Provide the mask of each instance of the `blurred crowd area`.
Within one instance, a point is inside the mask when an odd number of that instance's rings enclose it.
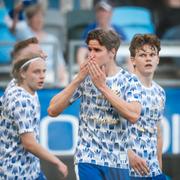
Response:
[[[48,68],[46,84],[49,86],[66,86],[78,70],[79,66],[77,58],[77,54],[78,48],[85,44],[82,36],[85,29],[89,24],[96,21],[95,6],[101,0],[12,0],[0,0],[0,86],[5,86],[11,77],[10,78],[11,66],[11,53],[14,43],[32,36],[36,36],[44,49],[48,55]],[[106,2],[112,6],[112,13],[111,22],[121,28],[126,37],[122,43],[127,50],[122,49],[122,56],[120,46],[120,57],[118,62],[121,66],[129,55],[128,52],[128,44],[135,33],[153,33],[158,35],[162,43],[162,51],[163,51],[159,67],[155,76],[156,79],[162,82],[168,82],[177,86],[179,84],[180,71],[179,73],[180,63],[180,45],[179,41],[180,37],[180,0],[160,0],[156,1],[152,0],[107,0]],[[35,9],[31,6],[36,6]],[[36,5],[41,4],[37,7]]]

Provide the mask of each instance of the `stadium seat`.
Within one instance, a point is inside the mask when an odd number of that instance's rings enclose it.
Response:
[[[5,18],[7,14],[7,12],[5,8],[0,8],[0,37],[1,35],[0,40],[0,64],[10,64],[11,60],[11,58],[10,54],[12,50],[13,46],[13,43],[15,43],[15,38],[11,33],[8,28],[5,22]]]
[[[72,10],[74,11],[67,12],[66,17],[66,21],[67,31],[68,39],[71,40],[73,39],[80,40],[82,36],[82,33],[87,25],[90,23],[94,22],[95,18],[94,12],[91,10]]]
[[[65,50],[66,40],[66,35],[65,20],[64,16],[59,10],[53,9],[49,9],[45,12],[44,27],[45,31],[49,32],[50,33],[55,35],[58,39],[60,41],[61,47],[63,51]]]
[[[121,7],[117,7],[113,9],[112,19],[112,23],[118,25],[123,29],[128,41],[130,41],[134,35],[134,34],[139,33],[154,33],[155,31],[154,23],[153,23],[151,15],[151,12],[147,9],[143,7],[131,6],[123,6]]]

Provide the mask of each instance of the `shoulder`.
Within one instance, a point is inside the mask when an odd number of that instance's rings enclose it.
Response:
[[[131,82],[135,82],[140,83],[140,82],[136,75],[127,71],[127,70],[122,69],[121,71],[121,75],[122,73],[126,79],[129,83]]]
[[[113,24],[111,25],[114,30],[118,33],[122,40],[126,40],[126,36],[123,30],[120,26]]]
[[[154,81],[153,82],[153,86],[155,87],[156,93],[157,91],[159,95],[160,94],[163,96],[165,96],[165,92],[164,88],[162,88],[159,84]]]
[[[24,89],[16,85],[15,85],[12,87],[7,89],[7,92],[6,90],[5,95],[6,99],[10,99],[8,100],[13,103],[22,101],[30,99],[29,100],[31,99],[31,95],[24,90],[22,90]]]

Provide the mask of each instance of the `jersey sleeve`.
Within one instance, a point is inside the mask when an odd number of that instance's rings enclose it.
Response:
[[[138,101],[136,102],[141,102],[142,94],[141,96],[142,88],[142,87],[139,80],[134,76],[130,79],[129,79],[127,83],[128,83],[128,85],[125,92],[125,99],[127,102]]]
[[[32,132],[34,131],[33,127],[34,119],[34,105],[32,103],[31,99],[26,97],[22,95],[23,96],[19,96],[12,104],[11,107],[12,115],[14,118],[14,122],[18,129],[19,134],[27,133],[28,132]]]

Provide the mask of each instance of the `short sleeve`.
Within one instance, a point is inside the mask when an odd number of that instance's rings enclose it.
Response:
[[[14,102],[12,103],[11,108],[12,114],[14,118],[14,121],[16,125],[18,128],[19,134],[21,134],[27,132],[32,132],[34,131],[33,127],[34,119],[34,107],[31,99],[26,97],[22,95],[23,96],[18,97],[18,99]]]
[[[128,85],[126,89],[125,96],[125,100],[129,102],[135,101],[140,102],[141,102],[142,94],[141,96],[142,88],[142,87],[138,79],[134,76],[132,76],[127,83],[128,83]]]
[[[82,96],[82,83],[75,91],[72,96],[69,102],[71,103],[69,104],[71,104],[75,101]]]

